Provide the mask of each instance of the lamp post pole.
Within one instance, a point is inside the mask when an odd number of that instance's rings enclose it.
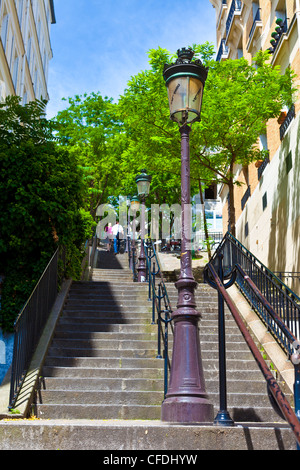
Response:
[[[138,282],[145,282],[146,280],[146,259],[144,247],[145,229],[145,197],[142,197],[141,204],[142,202],[141,221],[141,246],[139,260],[139,264],[137,269],[138,271]]]
[[[146,170],[142,170],[141,174],[137,175],[135,179],[136,181],[138,192],[139,197],[142,203],[141,218],[141,246],[139,260],[139,264],[137,269],[138,271],[138,282],[146,282],[146,259],[144,247],[145,229],[145,199],[149,194],[150,185],[152,177],[146,173]]]
[[[173,350],[169,384],[167,394],[162,406],[161,417],[163,421],[177,423],[212,423],[214,418],[213,411],[213,406],[209,401],[205,388],[201,355],[198,325],[201,314],[197,311],[194,292],[197,284],[193,276],[192,269],[191,249],[190,245],[191,241],[188,235],[191,231],[190,192],[190,164],[189,135],[191,130],[187,123],[187,110],[181,110],[182,118],[185,122],[181,122],[180,130],[181,136],[181,193],[182,229],[180,275],[175,285],[178,291],[178,297],[177,308],[172,314],[174,325]],[[178,68],[172,74],[178,78]]]

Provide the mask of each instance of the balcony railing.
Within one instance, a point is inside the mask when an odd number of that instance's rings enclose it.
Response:
[[[240,12],[242,8],[242,4],[241,0],[232,0],[228,16],[226,23],[226,37],[228,37],[231,27],[233,20],[233,18],[236,12]]]
[[[258,169],[258,180],[260,179],[264,170],[268,164],[270,160],[269,161],[269,157],[266,157],[263,161],[259,168]]]
[[[252,26],[250,31],[249,38],[247,46],[247,49],[249,49],[250,45],[254,35],[256,28],[260,23],[261,25],[261,8],[258,8],[258,9],[254,18]]]
[[[219,49],[217,54],[216,61],[221,61],[222,57],[227,58],[228,54],[228,46],[225,44],[226,40],[222,38]]]
[[[294,119],[295,115],[295,107],[296,106],[292,105],[288,112],[286,117],[284,121],[280,127],[280,140],[282,140],[292,120]]]
[[[241,200],[241,206],[242,210],[244,209],[245,205],[251,194],[251,189],[250,185],[249,185],[244,195]]]
[[[271,42],[272,46],[268,49],[270,54],[274,54],[276,50],[281,38],[284,33],[287,33],[288,29],[288,18],[284,19],[286,20],[282,20],[280,19],[276,20],[277,25],[276,29],[272,34],[272,38]]]

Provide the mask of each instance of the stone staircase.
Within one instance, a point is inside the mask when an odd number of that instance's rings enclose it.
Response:
[[[225,304],[226,355],[227,393],[228,410],[232,419],[237,423],[251,422],[256,423],[268,423],[283,422],[271,405],[267,393],[266,382],[229,310]],[[219,378],[218,323],[218,301],[216,291],[205,284],[198,284],[196,295],[197,310],[203,315],[199,323],[200,327],[200,339],[202,360],[206,389],[217,415],[219,408]],[[172,308],[176,307],[177,291],[173,283],[167,283],[167,289]]]
[[[37,417],[49,419],[147,419],[155,420],[160,419],[160,409],[163,398],[163,361],[157,358],[157,326],[151,324],[151,304],[148,300],[147,285],[132,282],[132,272],[126,267],[127,263],[126,255],[115,256],[101,251],[104,267],[108,264],[116,268],[93,269],[91,281],[73,283],[43,369],[44,387],[40,394],[40,401],[37,405]]]
[[[282,422],[271,406],[266,393],[266,384],[231,315],[226,311],[228,409],[237,426],[233,428],[223,428],[212,426],[169,425],[160,421],[161,405],[163,398],[163,359],[157,359],[157,326],[151,324],[151,304],[148,300],[148,284],[133,283],[126,254],[116,256],[101,251],[98,263],[88,282],[73,282],[44,365],[42,373],[43,379],[35,409],[37,420],[31,428],[35,449],[53,449],[57,447],[68,449],[166,449],[211,449],[216,450],[239,449],[295,449],[295,439],[288,425]],[[200,283],[196,291],[197,307],[201,313],[200,336],[206,389],[217,415],[219,404],[217,298],[216,292],[206,285]],[[10,428],[19,427],[19,442],[25,441],[29,423],[13,423]],[[168,292],[172,307],[176,307],[177,291],[173,283],[167,283]],[[0,439],[4,443],[10,439],[0,425]],[[170,338],[170,355],[172,350],[172,338]],[[6,427],[11,436],[12,430]]]

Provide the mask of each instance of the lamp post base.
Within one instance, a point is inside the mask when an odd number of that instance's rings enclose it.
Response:
[[[193,397],[171,397],[164,400],[162,408],[161,419],[163,422],[187,424],[212,424],[213,420],[213,407],[209,401],[205,398]]]
[[[172,362],[170,377],[170,381],[166,397],[162,405],[161,420],[175,423],[212,423],[214,418],[214,410],[213,405],[209,402],[205,387],[201,355],[201,350],[199,337],[198,322],[200,315],[194,308],[193,296],[193,292],[196,282],[192,279],[182,279],[176,282],[176,287],[179,288],[179,303],[179,308],[172,315],[174,322],[174,332]]]

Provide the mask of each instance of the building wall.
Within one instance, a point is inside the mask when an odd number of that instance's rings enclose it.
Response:
[[[267,124],[266,133],[258,144],[269,150],[269,160],[260,176],[257,175],[260,162],[250,164],[247,171],[239,167],[235,168],[236,179],[244,183],[242,187],[235,187],[236,237],[265,264],[274,271],[300,271],[299,229],[300,215],[299,154],[298,148],[300,135],[298,114],[300,110],[300,96],[294,96],[295,115],[290,121],[282,139],[280,135],[280,127],[289,109],[282,109],[281,119],[271,119]],[[287,19],[287,28],[281,36],[274,53],[270,55],[270,63],[274,66],[280,66],[283,73],[289,65],[297,75],[296,85],[300,86],[300,53],[299,49],[300,13],[300,0],[264,0],[237,2],[239,10],[234,13],[230,31],[225,29],[232,2],[228,0],[226,6],[223,0],[210,0],[216,11],[216,23],[218,50],[222,39],[226,52],[218,55],[218,60],[234,59],[243,56],[251,63],[253,57],[258,50],[265,50],[271,47],[271,35],[275,30],[277,18]],[[227,189],[224,185],[220,193],[223,203],[223,231],[227,232],[228,222]],[[249,183],[251,194],[242,211],[241,199]],[[259,16],[255,16],[259,8]]]
[[[54,5],[52,0],[0,0],[0,100],[9,95],[19,95],[22,99],[23,105],[32,100],[42,98],[48,100],[49,98],[47,87],[48,70],[49,62],[52,57],[52,52],[50,40],[50,30],[51,24],[55,23]]]

